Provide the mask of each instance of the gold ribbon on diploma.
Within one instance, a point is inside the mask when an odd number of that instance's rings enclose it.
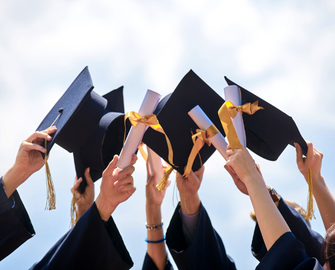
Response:
[[[172,166],[170,164],[169,166],[165,168],[161,168],[164,170],[164,175],[162,179],[160,181],[156,186],[156,187],[159,191],[163,191],[164,190],[169,177],[173,170],[174,170]],[[147,162],[148,156],[148,155],[144,150],[143,148],[144,144],[145,143],[141,142],[138,148],[144,160]]]
[[[258,106],[258,100],[253,103],[247,103],[240,106],[235,106],[232,102],[228,101],[225,102],[219,110],[218,113],[220,120],[226,134],[226,136],[233,151],[234,152],[236,147],[240,148],[241,149],[243,148],[240,142],[235,129],[232,121],[231,118],[235,118],[238,112],[242,112],[247,113],[250,115],[254,114],[256,112],[261,109],[265,109],[262,107]]]
[[[211,143],[209,139],[215,136],[219,132],[215,125],[213,124],[205,130],[198,129],[196,130],[196,134],[192,135],[193,145],[191,152],[188,159],[186,167],[184,172],[183,177],[188,177],[189,173],[190,173],[196,156],[204,145],[205,143],[209,146],[211,146]],[[200,160],[201,162],[201,158],[200,156]]]
[[[145,115],[147,116],[142,116],[137,113],[133,111],[132,111],[125,113],[124,123],[125,129],[123,142],[123,146],[124,146],[126,134],[126,120],[129,119],[132,126],[135,127],[137,124],[142,123],[161,133],[165,135],[166,140],[168,148],[168,160],[172,165],[173,163],[173,152],[172,147],[170,141],[164,131],[157,118],[155,114]],[[122,160],[122,155],[121,158]]]

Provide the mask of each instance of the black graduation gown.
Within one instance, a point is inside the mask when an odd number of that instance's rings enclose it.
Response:
[[[158,270],[157,266],[155,264],[151,258],[148,254],[149,253],[146,253],[142,268],[142,270]],[[170,260],[167,260],[166,265],[164,269],[165,270],[173,270],[173,268],[170,262],[168,261]]]
[[[26,241],[36,234],[31,222],[28,214],[23,204],[16,189],[9,199],[8,199],[4,189],[2,178],[1,176],[0,181],[0,261],[11,253]]]
[[[97,269],[101,270],[108,269],[115,269],[119,270],[126,269],[130,269],[133,265],[132,260],[125,246],[121,236],[112,218],[106,223],[101,219],[95,203],[94,203],[77,222],[75,226],[68,231],[48,252],[41,261],[29,268],[35,270],[46,269],[50,270],[82,269]]]
[[[295,238],[292,232],[287,232],[278,239],[264,256],[256,268],[256,270],[315,270],[319,270],[323,269],[317,259],[308,257],[303,244]]]
[[[201,203],[198,223],[192,243],[188,247],[182,228],[182,221],[179,212],[180,206],[178,205],[170,222],[166,235],[166,242],[172,256],[179,270],[190,269],[194,270],[199,269],[209,269],[234,270],[236,269],[234,261],[227,255],[222,241],[220,237],[213,227],[206,211]]]
[[[311,229],[308,225],[303,217],[292,207],[286,204],[282,197],[279,202],[278,209],[282,215],[296,239],[300,241],[305,247],[306,254],[310,257],[315,257],[320,263],[322,266],[325,262],[323,243],[323,237],[319,234]],[[266,247],[264,242],[257,221],[256,224],[251,247],[253,255],[260,261],[261,261],[267,252]]]

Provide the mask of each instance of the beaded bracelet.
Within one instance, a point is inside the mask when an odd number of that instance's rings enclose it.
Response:
[[[154,225],[148,225],[146,222],[145,225],[146,229],[149,230],[155,230],[159,229],[163,227],[163,220],[162,218],[161,223]]]
[[[155,241],[151,241],[147,239],[149,238],[147,238],[144,240],[148,243],[160,243],[164,241],[165,241],[166,238],[164,234],[164,236],[162,239]]]

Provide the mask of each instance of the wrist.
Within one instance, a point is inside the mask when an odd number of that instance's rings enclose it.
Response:
[[[161,210],[160,206],[155,205],[157,206],[148,205],[147,203],[146,210],[147,223],[150,224],[157,224],[161,222]]]
[[[182,196],[182,194],[180,194],[181,201],[180,201],[182,212],[187,215],[193,215],[199,212],[200,210],[200,203],[201,205],[200,199],[197,193],[195,194],[189,195],[185,195],[185,197]]]
[[[3,176],[2,181],[3,179],[3,183],[6,193],[7,197],[9,198],[16,189],[31,175],[27,175],[25,171],[19,169],[17,166],[13,165]]]
[[[103,199],[105,198],[102,198],[101,194],[99,194],[96,200],[96,205],[99,213],[102,220],[107,221],[110,217],[111,215],[114,211],[116,207],[112,206],[105,202],[107,201]]]

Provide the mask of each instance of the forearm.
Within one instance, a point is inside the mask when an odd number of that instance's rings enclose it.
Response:
[[[12,166],[3,176],[3,183],[6,193],[7,197],[9,198],[18,187],[31,175],[27,175],[27,173],[23,170],[21,170],[15,166]]]
[[[196,194],[188,195],[189,194],[183,195],[182,191],[181,193],[180,191],[180,201],[182,212],[187,215],[193,215],[199,212],[200,210],[200,199],[197,193]]]
[[[164,241],[158,243],[147,243],[147,252],[155,264],[158,269],[164,269],[166,264],[167,258],[167,254]],[[162,220],[161,217],[161,207],[157,205],[151,205],[147,203],[146,207],[147,225],[155,225],[160,224]],[[164,234],[163,227],[153,230],[147,230],[147,239],[150,241],[156,241],[160,240],[164,238]]]
[[[248,185],[248,192],[256,214],[258,223],[267,249],[268,251],[274,243],[279,239],[279,237],[285,233],[291,231],[282,216],[278,210],[271,197],[264,182],[262,183],[253,183]]]
[[[335,224],[335,200],[333,196],[327,186],[322,176],[318,176],[320,177],[317,179],[313,179],[313,193],[319,209],[324,224],[326,231],[334,222]]]

